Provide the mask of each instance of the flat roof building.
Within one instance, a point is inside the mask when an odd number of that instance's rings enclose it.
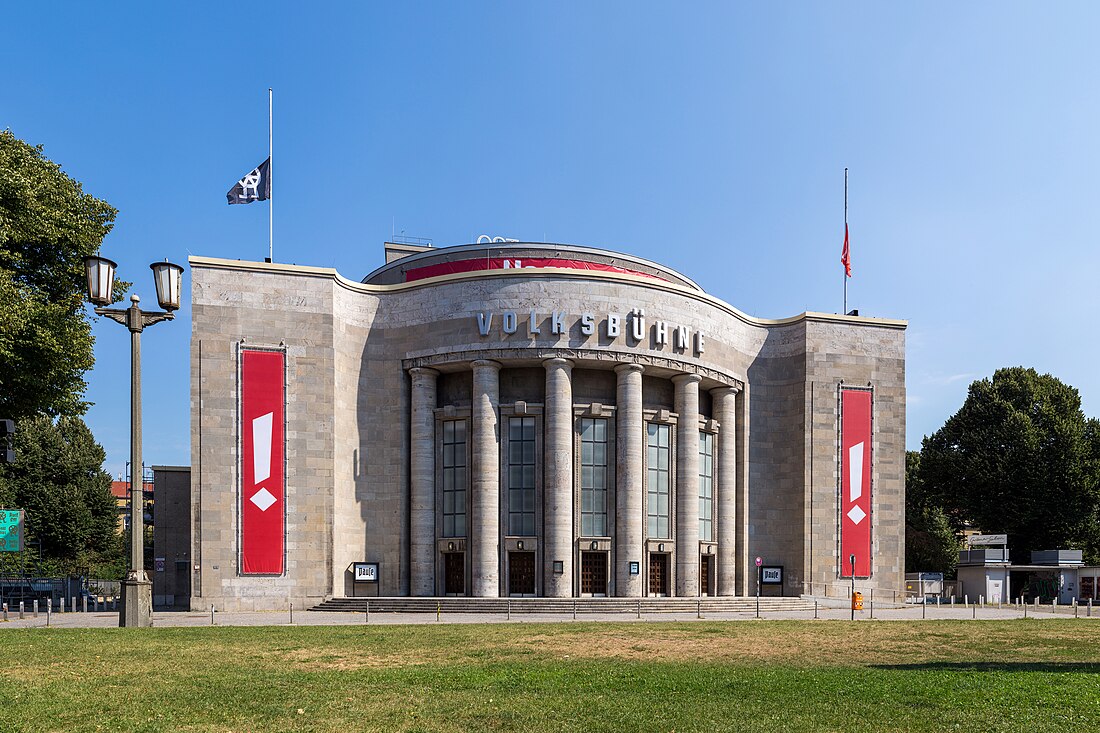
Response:
[[[691,279],[656,263],[617,252],[569,245],[517,242],[437,248],[386,244],[387,263],[357,283],[321,268],[192,257],[192,605],[230,610],[278,608],[345,596],[537,596],[750,595],[756,592],[756,562],[781,567],[785,593],[841,592],[853,574],[867,588],[904,588],[905,322],[812,312],[775,321],[751,317],[701,290]],[[368,586],[356,580],[355,563],[370,563]]]

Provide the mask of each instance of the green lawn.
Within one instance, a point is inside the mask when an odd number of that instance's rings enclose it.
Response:
[[[197,731],[502,731],[929,730],[1060,730],[1100,726],[1100,624],[1068,619],[1035,621],[607,623],[321,627],[0,630],[0,731],[170,730]]]

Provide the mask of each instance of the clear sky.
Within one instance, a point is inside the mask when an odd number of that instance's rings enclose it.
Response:
[[[1095,333],[1100,252],[1097,246],[1100,97],[1098,90],[1100,5],[1058,3],[1052,11],[1036,3],[464,3],[314,3],[22,3],[4,10],[6,30],[0,49],[0,125],[33,144],[121,212],[104,248],[146,303],[155,303],[148,263],[166,257],[185,265],[188,254],[259,260],[267,254],[267,203],[228,207],[224,192],[267,156],[267,87],[275,89],[275,260],[328,267],[356,280],[379,265],[390,231],[432,238],[437,246],[472,242],[480,233],[610,248],[661,261],[748,314],[771,318],[842,309],[843,170],[848,167],[853,270],[847,305],[866,315],[909,320],[907,444],[913,449],[962,405],[968,384],[1002,366],[1025,365],[1053,374],[1081,390],[1086,415],[1100,416],[1100,351]],[[189,310],[185,304],[176,322],[154,326],[143,335],[146,463],[189,465]],[[99,320],[88,420],[117,475],[128,457],[129,349],[125,328]]]

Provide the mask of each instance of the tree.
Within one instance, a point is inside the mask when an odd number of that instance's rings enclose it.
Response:
[[[91,330],[83,305],[84,281],[83,257],[97,253],[105,236],[112,228],[116,210],[107,203],[83,192],[80,183],[69,177],[38,148],[19,140],[9,131],[0,131],[0,417],[21,418],[41,413],[49,415],[80,415],[86,410],[84,373],[93,365]],[[120,299],[129,283],[116,286],[116,299]]]
[[[1013,557],[1026,561],[1030,550],[1065,548],[1084,549],[1087,562],[1100,559],[1100,423],[1083,415],[1078,391],[1050,375],[1040,375],[1033,369],[1018,367],[997,370],[992,378],[974,382],[961,409],[937,432],[923,440],[918,477],[929,500],[945,508],[954,527],[970,526],[989,533],[1007,533]]]
[[[79,417],[62,417],[56,420],[40,415],[20,420],[16,437],[16,463],[0,467],[0,494],[9,504],[24,509],[28,552],[33,543],[33,556],[37,561],[40,540],[42,555],[53,572],[74,572],[80,569],[117,565],[122,556],[122,546],[117,530],[117,507],[110,490],[111,477],[101,468],[106,454]]]
[[[906,549],[905,566],[906,572],[941,572],[952,574],[956,565],[961,542],[946,513],[928,494],[920,478],[920,453],[916,451],[906,451]]]

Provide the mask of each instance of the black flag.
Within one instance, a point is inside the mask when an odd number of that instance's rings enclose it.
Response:
[[[261,201],[269,199],[271,194],[270,157],[246,175],[227,192],[228,204],[246,204],[256,201]]]

